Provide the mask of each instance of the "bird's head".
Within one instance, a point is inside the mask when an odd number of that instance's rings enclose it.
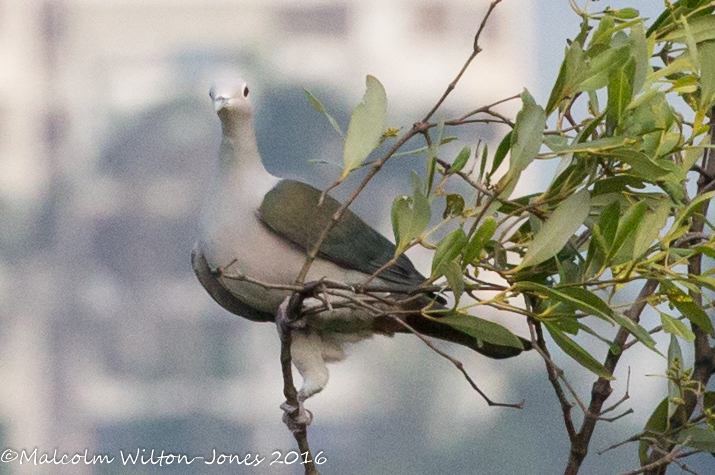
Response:
[[[248,85],[246,81],[238,78],[226,79],[216,82],[209,91],[209,95],[213,102],[215,110],[220,117],[231,115],[251,115],[252,109]]]

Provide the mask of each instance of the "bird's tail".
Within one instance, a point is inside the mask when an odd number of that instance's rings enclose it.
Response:
[[[532,342],[517,336],[523,348],[512,346],[496,344],[479,339],[461,330],[440,321],[439,314],[434,314],[434,318],[426,317],[419,312],[401,316],[404,322],[417,332],[422,335],[462,345],[490,358],[499,359],[514,357],[532,348]],[[391,317],[382,317],[375,322],[375,331],[389,334],[400,333],[407,333],[411,331]],[[446,308],[441,305],[432,303],[432,309]]]

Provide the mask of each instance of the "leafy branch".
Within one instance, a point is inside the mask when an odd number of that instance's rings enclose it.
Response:
[[[652,350],[653,357],[666,356],[651,335],[663,332],[671,335],[667,352],[669,385],[667,402],[656,408],[643,434],[637,436],[641,467],[629,473],[663,474],[671,464],[696,451],[715,451],[715,395],[704,390],[715,371],[715,329],[708,313],[715,288],[712,269],[705,269],[703,257],[715,258],[715,225],[708,220],[709,203],[715,196],[715,126],[715,2],[702,0],[666,2],[665,12],[648,27],[634,8],[594,12],[570,2],[582,20],[581,29],[570,43],[546,105],[539,105],[528,91],[447,118],[433,119],[480,50],[479,39],[498,1],[491,2],[475,36],[469,58],[429,112],[400,135],[386,125],[387,95],[377,79],[369,76],[364,100],[353,112],[345,140],[343,172],[325,193],[344,182],[345,178],[363,166],[369,170],[347,200],[335,212],[310,249],[293,285],[280,288],[293,292],[288,321],[340,306],[367,311],[371,316],[412,331],[440,355],[450,360],[490,405],[520,406],[492,402],[476,385],[460,363],[438,349],[405,321],[410,312],[443,322],[485,344],[505,344],[524,349],[522,341],[507,328],[468,313],[477,306],[506,310],[530,335],[531,345],[544,361],[547,376],[557,398],[571,447],[564,474],[577,474],[588,453],[597,423],[615,421],[633,412],[629,409],[610,416],[630,398],[630,388],[618,402],[606,407],[621,356],[637,344]],[[425,170],[412,172],[412,195],[397,196],[390,211],[397,250],[393,258],[358,285],[322,281],[305,283],[310,270],[331,231],[384,165],[397,156],[424,156]],[[379,276],[396,264],[403,253],[418,245],[433,251],[430,275],[424,286],[409,291],[384,285]],[[487,143],[464,145],[453,159],[447,151],[446,129],[496,122],[507,131],[492,151]],[[556,347],[596,377],[589,400],[582,400],[552,355]],[[518,197],[518,186],[535,160],[561,161],[549,184],[537,193]],[[434,292],[449,299],[450,307],[413,308]],[[693,368],[682,368],[681,345],[692,345],[696,359]],[[499,110],[501,104],[520,99],[522,107],[514,119]],[[605,356],[587,351],[581,342],[589,337],[604,345]],[[308,100],[342,134],[339,126],[315,97],[308,93]],[[661,324],[650,329],[642,326],[645,311],[660,316]],[[384,142],[393,142],[380,158],[366,163],[368,156]],[[601,320],[614,326],[614,335],[600,334],[593,322]],[[289,345],[282,354],[284,372],[290,369]],[[322,302],[311,309],[302,305],[306,296]],[[571,414],[576,406],[584,415],[579,427]],[[402,150],[416,139],[424,142],[417,148]],[[284,341],[290,341],[290,325],[282,330]],[[286,378],[286,397],[296,391]],[[634,300],[626,289],[641,286]],[[441,220],[432,211],[443,205]]]

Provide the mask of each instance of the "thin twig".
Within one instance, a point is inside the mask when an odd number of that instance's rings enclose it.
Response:
[[[669,453],[656,461],[643,466],[636,470],[626,472],[620,475],[636,475],[657,469],[663,467],[680,459],[700,452],[698,451],[679,453],[683,448],[683,446],[687,443],[688,439],[681,444],[675,445]]]
[[[629,407],[629,409],[618,415],[613,417],[607,417],[599,416],[598,419],[599,420],[606,422],[613,422],[622,418],[630,414],[634,413],[633,409]]]
[[[393,319],[420,339],[435,352],[452,363],[462,374],[476,392],[486,401],[489,406],[505,407],[522,409],[524,405],[524,400],[517,404],[501,403],[493,401],[480,389],[466,371],[462,362],[449,355],[436,347],[434,344],[403,320],[397,317],[390,315]]]
[[[624,396],[618,401],[608,408],[601,411],[600,415],[602,415],[612,411],[618,408],[622,403],[626,401],[630,398],[629,393],[631,373],[631,369],[632,368],[628,367],[628,372],[626,384],[626,390]]]
[[[301,403],[298,399],[298,393],[295,387],[292,374],[292,359],[291,355],[292,333],[290,322],[295,321],[299,316],[302,305],[303,295],[294,292],[291,297],[287,297],[278,312],[284,312],[288,324],[282,326],[283,321],[277,316],[277,322],[279,322],[279,333],[281,344],[280,362],[284,384],[283,392],[287,402],[282,406],[285,412],[284,421],[297,442],[300,452],[306,454],[305,475],[320,475],[314,463],[307,436],[307,423],[299,420]]]
[[[473,49],[471,54],[453,81],[450,83],[445,91],[438,101],[421,122],[426,124],[453,90],[460,79],[472,61],[481,51],[479,44],[480,37],[492,12],[495,8],[502,0],[494,0],[490,5],[486,13],[483,18],[478,30],[474,38],[473,45]]]
[[[521,93],[519,93],[497,101],[491,104],[481,107],[469,112],[458,118],[451,121],[446,121],[445,124],[446,125],[450,122],[460,122],[465,120],[477,114],[482,113],[492,113],[491,109],[497,105],[513,100],[517,99],[521,97]]]
[[[574,405],[566,396],[564,391],[559,382],[558,373],[556,366],[551,359],[543,338],[543,334],[538,333],[536,323],[533,318],[529,318],[528,321],[530,331],[532,346],[544,360],[547,368],[548,378],[555,392],[560,403],[564,422],[569,439],[573,439],[576,435],[576,433],[571,413]]]
[[[572,441],[568,463],[564,475],[576,475],[588,452],[589,445],[604,404],[612,392],[611,381],[600,376],[593,386],[589,407],[578,433]],[[625,312],[625,316],[636,323],[640,320],[640,316],[647,304],[648,298],[658,288],[659,282],[654,279],[648,279],[642,288],[634,304]],[[609,373],[613,373],[623,353],[623,348],[630,333],[626,328],[620,327],[613,344],[620,350],[616,352],[609,350],[603,366]]]
[[[495,8],[502,0],[494,0],[490,5],[475,36],[473,44],[473,51],[454,80],[448,86],[446,90],[434,106],[421,122],[413,124],[412,128],[399,139],[382,158],[374,162],[367,174],[352,194],[338,209],[333,215],[313,246],[306,256],[305,262],[295,280],[296,285],[303,284],[307,275],[323,244],[331,231],[345,212],[376,174],[393,155],[411,138],[428,130],[432,126],[428,122],[454,88],[472,61],[481,50],[478,43],[487,21]]]

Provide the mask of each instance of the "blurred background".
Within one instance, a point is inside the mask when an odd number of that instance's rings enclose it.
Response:
[[[112,464],[61,466],[1,463],[0,474],[302,473],[298,466],[268,465],[273,451],[290,452],[295,443],[281,421],[282,384],[275,327],[235,318],[214,304],[195,279],[188,261],[202,199],[215,164],[221,130],[207,93],[214,76],[239,75],[249,80],[255,104],[259,146],[269,171],[281,176],[296,176],[321,187],[333,181],[337,167],[311,164],[310,160],[340,162],[341,142],[326,121],[307,104],[301,86],[311,90],[346,129],[351,107],[362,98],[366,73],[378,77],[388,92],[391,127],[408,126],[425,115],[469,55],[473,37],[489,1],[483,0],[4,0],[0,1],[0,447],[41,452],[107,454],[116,458]],[[307,404],[316,417],[309,433],[312,449],[328,457],[323,474],[552,474],[562,472],[569,449],[559,409],[538,354],[497,362],[446,344],[492,398],[507,402],[527,401],[524,410],[488,408],[457,371],[416,339],[407,335],[370,340],[351,347],[347,361],[331,368],[330,384]],[[567,37],[575,36],[579,21],[565,1],[505,0],[495,11],[482,40],[484,49],[445,105],[444,114],[464,112],[527,89],[544,104],[558,69]],[[595,453],[640,431],[654,404],[666,395],[666,379],[645,376],[664,372],[666,362],[634,349],[621,367],[614,401],[624,394],[627,364],[633,368],[628,406],[636,413],[611,424],[600,424],[584,474],[617,474],[638,465],[634,445],[599,455]],[[423,158],[396,159],[356,204],[356,211],[388,235],[391,199],[409,186],[409,169],[423,170]],[[140,449],[211,457],[213,450],[233,454],[259,454],[269,459],[258,467],[203,465],[123,466],[118,454]],[[458,131],[461,146],[483,140],[494,145],[506,131],[493,127],[477,126]],[[558,354],[559,360],[586,399],[593,378]],[[612,7],[634,6],[655,16],[661,1],[610,1]],[[709,456],[687,459],[692,468],[712,474],[713,459]],[[513,317],[493,316],[523,335],[527,333]],[[414,253],[418,267],[429,269],[429,259]],[[541,186],[537,173],[526,188]],[[501,111],[514,114],[518,103]],[[337,195],[351,191],[349,182]]]

